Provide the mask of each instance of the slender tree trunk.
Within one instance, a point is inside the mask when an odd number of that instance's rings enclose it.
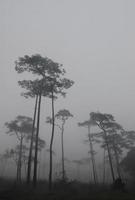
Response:
[[[52,91],[52,132],[50,144],[50,163],[49,178],[49,191],[53,190],[52,189],[52,170],[53,164],[52,161],[53,163],[52,158],[52,150],[54,135],[54,129],[55,125],[54,110],[54,102],[53,89]]]
[[[63,136],[64,132],[64,124],[63,122],[62,127],[61,138],[62,152],[62,180],[65,181],[65,171],[64,158],[64,140]]]
[[[90,147],[90,151],[92,163],[93,171],[94,181],[96,185],[97,183],[97,175],[96,168],[95,159],[94,155],[93,146],[90,133],[90,126],[88,126],[88,135]]]
[[[35,142],[35,150],[34,163],[34,167],[33,182],[33,186],[36,187],[37,183],[37,166],[38,152],[38,144],[39,130],[40,117],[40,113],[41,101],[41,94],[39,95],[38,110],[37,125],[36,139]]]
[[[5,171],[7,163],[6,161],[2,161],[1,164],[1,168],[0,177],[2,177],[3,178],[5,174]]]
[[[121,178],[121,174],[120,170],[119,159],[118,153],[116,147],[114,140],[113,141],[113,148],[115,156],[116,164],[117,169],[118,177]]]
[[[23,138],[21,135],[20,142],[19,155],[17,167],[17,182],[21,182],[21,175],[22,161],[22,148],[23,142]]]
[[[17,166],[16,177],[16,181],[19,182],[19,156],[18,158]]]
[[[91,176],[91,157],[89,157],[89,164],[88,168],[89,176],[89,183],[90,185],[92,181]]]
[[[117,149],[115,152],[116,161],[117,169],[118,177],[121,178],[121,172],[119,162],[119,158],[117,153]]]
[[[38,180],[40,180],[41,169],[41,165],[42,155],[41,157],[42,149],[39,154],[39,158],[38,169]]]
[[[103,162],[103,184],[105,184],[105,177],[106,169],[106,165],[105,152],[106,152],[104,148]]]
[[[31,171],[32,157],[33,143],[34,134],[35,124],[36,117],[37,107],[38,100],[38,96],[37,94],[36,99],[34,113],[33,121],[32,130],[31,138],[29,152],[28,162],[27,173],[27,184],[31,183],[30,182],[31,176]]]
[[[44,170],[46,166],[46,148],[44,151],[44,155],[43,168],[43,176],[45,180],[46,178],[46,171]]]
[[[106,131],[102,128],[103,132],[104,130],[105,141],[107,148],[109,160],[111,172],[112,176],[113,182],[115,181],[115,177],[114,172],[112,161],[111,154],[108,142]]]
[[[25,176],[27,179],[27,163],[24,163],[24,168]]]

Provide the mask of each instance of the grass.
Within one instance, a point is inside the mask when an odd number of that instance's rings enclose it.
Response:
[[[33,187],[28,187],[24,182],[20,185],[16,185],[14,181],[12,180],[2,180],[1,178],[0,183],[0,200],[134,200],[135,198],[135,193],[132,191],[125,192],[115,191],[112,190],[109,185],[100,185],[96,186],[92,184],[90,185],[85,183],[81,183],[76,181],[64,183],[62,181],[58,181],[53,184],[53,191],[50,193],[48,190],[48,186],[47,182],[40,181],[36,189],[31,188]]]

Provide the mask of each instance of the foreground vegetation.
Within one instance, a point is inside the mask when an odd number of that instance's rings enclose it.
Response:
[[[7,180],[1,179],[0,182],[0,199],[21,200],[41,200],[45,199],[50,200],[80,200],[89,200],[87,199],[96,200],[117,200],[121,199],[126,200],[133,200],[135,196],[134,188],[128,188],[128,186],[124,192],[120,191],[115,191],[113,190],[111,185],[104,185],[100,184],[96,186],[93,184],[81,183],[76,181],[68,182],[64,183],[63,181],[56,181],[54,184],[53,191],[49,193],[48,187],[48,183],[46,182],[42,182],[42,181],[38,183],[38,187],[34,190],[30,185],[28,188],[28,185],[24,183],[17,185],[15,184],[17,183],[12,180]]]

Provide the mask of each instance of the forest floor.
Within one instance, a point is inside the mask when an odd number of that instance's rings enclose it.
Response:
[[[16,185],[15,182],[11,181],[4,180],[0,180],[0,200],[135,200],[135,190],[126,190],[125,192],[112,190],[110,186],[108,185],[105,186],[101,185],[95,186],[91,184],[91,185],[85,183],[73,182],[64,184],[60,182],[54,183],[52,192],[48,192],[48,184],[44,182],[39,182],[37,188],[35,189],[31,188],[33,187],[28,187],[26,184]]]

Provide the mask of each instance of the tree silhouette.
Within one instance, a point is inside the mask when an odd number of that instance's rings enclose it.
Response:
[[[14,161],[17,168],[18,169],[18,161],[19,157],[20,147],[21,146],[17,145],[15,147],[10,149],[9,151],[9,155],[10,159],[14,159],[12,160]],[[25,173],[26,171],[26,169],[28,157],[27,155],[28,147],[27,146],[23,144],[22,146],[21,161],[21,170],[24,165],[25,169]],[[18,172],[18,171],[16,173],[16,177]]]
[[[19,142],[19,154],[17,166],[17,181],[20,182],[21,180],[21,173],[22,161],[22,157],[23,145],[24,139],[26,139],[31,132],[32,128],[32,122],[33,122],[31,118],[30,117],[22,116],[17,116],[16,119],[10,122],[6,122],[5,125],[8,129],[7,133],[11,135],[16,135],[17,139]]]
[[[91,112],[90,115],[91,118],[102,131],[103,131],[105,143],[106,145],[109,159],[110,167],[113,181],[115,181],[115,178],[113,166],[111,152],[109,146],[107,134],[107,130],[106,130],[108,122],[109,123],[114,122],[114,117],[112,115],[108,114],[104,114],[97,112],[93,113],[95,112]]]
[[[33,181],[33,185],[36,186],[37,182],[37,156],[38,150],[37,152],[38,141],[39,131],[40,113],[41,101],[41,97],[44,91],[48,91],[50,95],[48,96],[51,98],[52,102],[52,122],[53,120],[52,127],[52,131],[50,145],[50,163],[49,182],[49,187],[51,191],[52,185],[52,149],[54,134],[54,99],[57,98],[57,94],[65,95],[65,92],[62,90],[67,89],[72,86],[73,82],[73,81],[70,80],[65,78],[61,78],[64,76],[65,72],[61,64],[54,62],[50,59],[46,57],[43,57],[38,54],[35,55],[30,56],[32,57],[25,55],[24,57],[20,57],[15,63],[16,64],[15,68],[18,73],[21,73],[26,71],[38,76],[41,77],[41,84],[38,92],[38,99],[39,97],[38,104],[38,110],[37,123],[36,142],[35,151],[34,170]]]
[[[24,57],[20,57],[15,63],[16,64],[15,68],[18,73],[21,73],[27,71],[27,72],[31,72],[32,74],[40,76],[42,80],[39,82],[42,84],[38,84],[38,87],[36,87],[36,95],[38,100],[37,126],[36,139],[35,152],[34,167],[33,182],[33,186],[36,186],[37,182],[37,166],[38,148],[38,140],[39,132],[40,114],[41,102],[41,98],[43,91],[43,84],[44,86],[46,82],[46,78],[52,76],[57,76],[58,73],[64,73],[64,69],[60,70],[61,65],[58,63],[54,62],[50,59],[46,57],[42,57],[41,55],[38,54],[30,56],[26,55]],[[28,173],[27,177],[27,181],[29,184],[30,178],[31,164],[30,159],[31,155],[29,157]],[[35,96],[35,86],[33,92],[33,87],[32,86],[32,91],[31,93],[31,88],[30,86],[30,91],[25,95],[34,94]],[[34,112],[34,116],[36,115],[36,111]],[[29,149],[32,149],[32,141],[31,144],[31,148]],[[33,120],[34,122],[35,124],[35,120]],[[35,106],[36,107],[36,104],[35,102]],[[35,110],[37,109],[35,108]],[[31,154],[31,152],[29,153]]]
[[[121,157],[123,152],[125,149],[129,149],[132,145],[133,141],[132,143],[131,137],[128,137],[128,132],[127,132],[123,129],[121,125],[120,125],[115,121],[113,116],[109,114],[95,113],[91,112],[90,115],[97,125],[97,126],[103,131],[99,133],[95,135],[95,136],[99,138],[100,137],[103,139],[101,147],[103,147],[105,152],[107,149],[108,154],[109,162],[111,170],[113,181],[115,181],[115,177],[114,168],[116,164],[116,169],[118,177],[118,178],[122,179],[121,175],[120,162],[120,157]],[[105,157],[104,159],[104,167],[105,165]],[[132,135],[131,133],[130,136]],[[114,160],[114,164],[113,162]],[[105,177],[105,174],[104,175]]]
[[[21,95],[27,98],[29,97],[36,98],[34,112],[33,120],[33,124],[31,138],[30,146],[29,151],[28,167],[27,174],[27,181],[28,185],[30,183],[31,169],[31,160],[32,156],[33,142],[35,127],[34,129],[36,117],[37,111],[37,105],[38,107],[38,113],[37,128],[39,129],[40,111],[41,100],[41,96],[43,96],[45,97],[49,95],[49,92],[47,91],[47,87],[44,80],[42,78],[41,80],[37,79],[33,81],[29,80],[25,80],[21,81],[18,82],[21,87],[26,89],[26,92],[21,93]],[[37,166],[37,153],[38,139],[36,139],[35,151],[35,155],[34,166]],[[38,137],[39,130],[37,130],[36,138],[37,137]],[[36,170],[37,170],[37,168],[33,168]],[[34,181],[35,183],[35,179],[34,177]],[[35,171],[34,174],[36,173]]]
[[[61,121],[62,122],[61,125],[58,123],[54,123],[54,126],[56,126],[60,129],[61,133],[61,140],[62,156],[62,163],[61,161],[62,165],[62,180],[65,181],[66,179],[65,167],[64,162],[65,161],[64,154],[64,140],[63,136],[64,132],[64,126],[69,117],[73,117],[73,116],[68,110],[64,109],[63,110],[59,110],[55,115],[55,119],[57,119]],[[52,118],[51,117],[47,117],[46,122],[47,123],[52,124],[53,122]]]
[[[62,155],[62,180],[65,181],[66,179],[66,175],[64,161],[64,140],[63,136],[64,132],[64,127],[67,120],[71,117],[73,117],[73,116],[68,110],[64,109],[63,109],[61,110],[60,110],[56,113],[55,118],[61,121],[61,127],[60,125],[61,135],[61,141]]]
[[[54,104],[54,100],[58,98],[58,95],[61,95],[65,97],[66,93],[65,94],[65,90],[70,88],[73,84],[74,82],[66,78],[62,78],[62,79],[58,77],[54,77],[56,78],[51,78],[50,81],[50,89],[51,93],[50,97],[52,101],[52,115],[51,117],[52,131],[50,143],[50,163],[49,180],[49,190],[53,189],[52,188],[52,150],[54,135],[55,119]]]
[[[120,134],[117,133],[117,129],[113,130],[108,131],[109,135],[108,136],[108,141],[110,148],[111,149],[113,150],[116,163],[117,173],[119,178],[121,178],[121,173],[119,161],[120,157],[120,153],[121,155],[122,153],[123,144],[122,143],[123,139]],[[125,141],[124,142],[125,144]]]
[[[95,152],[93,148],[93,134],[90,133],[90,130],[91,126],[95,126],[95,122],[91,119],[90,120],[82,122],[83,123],[79,123],[77,124],[81,127],[86,127],[88,130],[88,140],[90,148],[90,151],[89,152],[91,156],[92,165],[93,171],[94,182],[96,185],[98,180],[97,175],[96,169],[95,156]]]

